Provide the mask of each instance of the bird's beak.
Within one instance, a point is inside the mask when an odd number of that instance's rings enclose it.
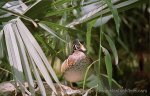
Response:
[[[80,49],[85,52],[86,50],[87,49],[83,46],[85,45],[82,45],[79,41],[80,47]]]

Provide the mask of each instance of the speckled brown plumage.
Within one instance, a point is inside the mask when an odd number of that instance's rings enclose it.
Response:
[[[69,56],[63,63],[61,67],[61,71],[65,79],[70,82],[77,82],[83,80],[85,72],[88,66],[92,63],[91,59],[86,56],[86,54],[81,50],[83,49],[76,50],[78,49],[75,49],[72,55]],[[81,46],[83,47],[83,45],[81,45],[81,44],[79,41],[80,45]]]

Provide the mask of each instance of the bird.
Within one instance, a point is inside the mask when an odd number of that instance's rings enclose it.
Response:
[[[91,63],[92,65],[92,59],[87,56],[86,53],[86,49],[82,43],[81,45],[81,41],[80,43],[79,39],[75,39],[75,41],[73,43],[73,51],[71,55],[69,55],[67,59],[62,63],[61,68],[61,73],[62,73],[64,78],[71,83],[82,81],[84,78],[85,73],[87,68]],[[87,75],[90,75],[90,72],[88,72],[89,74]]]

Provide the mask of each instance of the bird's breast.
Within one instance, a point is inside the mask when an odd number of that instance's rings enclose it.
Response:
[[[90,61],[84,53],[79,51],[75,51],[73,54],[68,57],[69,58],[65,60],[61,67],[61,69],[63,73],[65,79],[70,82],[77,82],[83,80],[85,73],[85,72],[87,68],[91,63]]]
[[[87,59],[84,60],[78,61],[77,60],[75,64],[71,66],[67,69],[66,70],[64,73],[64,76],[67,81],[73,82],[77,82],[83,80],[85,73],[86,70],[89,65],[85,60]]]

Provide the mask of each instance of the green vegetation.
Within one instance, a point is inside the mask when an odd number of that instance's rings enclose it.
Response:
[[[91,78],[87,79],[86,74],[83,82],[77,82],[77,88],[82,89],[88,89],[84,95],[85,96],[89,96],[88,93],[91,89],[96,89],[92,95],[111,96],[129,96],[127,95],[142,96],[147,95],[150,87],[150,77],[149,73],[150,65],[149,66],[150,58],[150,39],[149,12],[150,8],[148,4],[148,0],[20,0],[16,1],[6,0],[2,0],[0,3],[0,69],[0,83],[13,80],[18,84],[22,94],[23,95],[27,93],[33,96],[36,96],[36,92],[34,82],[36,81],[42,95],[42,96],[46,96],[47,92],[43,84],[45,81],[54,93],[58,94],[55,84],[56,84],[60,87],[64,80],[60,71],[60,67],[62,63],[72,52],[72,42],[77,38],[85,42],[85,45],[87,49],[87,55],[91,57],[93,61],[92,65],[94,66],[95,73]],[[147,92],[131,92],[134,90],[144,90]],[[29,88],[24,87],[24,82],[28,82]],[[123,90],[120,92],[114,92],[109,90]],[[90,65],[86,71],[90,70],[91,66]],[[128,91],[124,92],[126,88]]]

